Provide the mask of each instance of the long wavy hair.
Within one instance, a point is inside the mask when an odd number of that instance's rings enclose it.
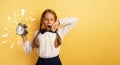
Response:
[[[48,13],[48,12],[54,15],[55,23],[57,20],[57,16],[55,12],[51,9],[46,9],[42,14],[40,20],[40,26],[39,31],[42,30],[44,27],[43,21],[44,23],[43,19],[46,13]],[[61,44],[61,38],[56,31],[56,35],[57,35],[55,40],[54,43],[55,48],[58,48]],[[33,43],[32,44],[34,48],[39,48],[38,35],[40,32],[38,32],[34,39],[33,38]]]

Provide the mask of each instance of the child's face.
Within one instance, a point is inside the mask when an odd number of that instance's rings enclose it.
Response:
[[[49,32],[50,28],[55,21],[55,19],[54,15],[48,12],[46,13],[45,14],[43,19],[43,23],[45,27]]]

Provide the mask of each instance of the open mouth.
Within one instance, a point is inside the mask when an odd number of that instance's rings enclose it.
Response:
[[[51,26],[47,26],[50,28],[51,28]]]

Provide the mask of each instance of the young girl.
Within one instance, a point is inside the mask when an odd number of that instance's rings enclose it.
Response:
[[[42,14],[40,21],[40,28],[39,30],[35,32],[35,35],[32,42],[30,42],[27,40],[27,36],[26,35],[28,34],[22,35],[23,43],[23,48],[26,53],[30,53],[33,49],[33,48],[37,48],[38,50],[39,59],[38,60],[36,64],[37,65],[62,65],[62,64],[59,57],[59,52],[61,47],[61,43],[62,43],[64,37],[73,26],[77,21],[77,18],[64,18],[59,20],[58,22],[57,17],[57,16],[55,12],[54,11],[50,9],[46,9]],[[59,26],[62,25],[62,27],[58,28],[58,26]]]

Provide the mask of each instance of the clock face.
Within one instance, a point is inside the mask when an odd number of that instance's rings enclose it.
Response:
[[[22,26],[18,25],[16,29],[17,34],[21,35],[24,34],[24,28]]]

